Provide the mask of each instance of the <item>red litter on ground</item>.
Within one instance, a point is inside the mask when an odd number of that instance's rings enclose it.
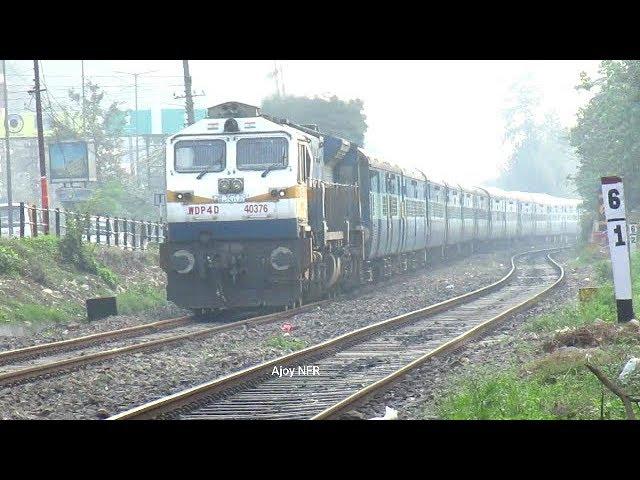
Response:
[[[293,329],[293,325],[289,323],[285,323],[281,326],[281,330],[286,333],[290,333]]]

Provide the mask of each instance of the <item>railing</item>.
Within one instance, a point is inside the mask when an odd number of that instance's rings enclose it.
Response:
[[[162,243],[165,238],[165,223],[106,216],[97,216],[57,209],[44,209],[22,202],[13,206],[13,232],[9,233],[8,216],[4,206],[0,207],[0,238],[10,236],[23,238],[49,234],[59,236],[65,235],[67,219],[72,218],[82,227],[84,240],[91,243],[116,246],[124,249],[135,250],[146,250],[150,243]]]

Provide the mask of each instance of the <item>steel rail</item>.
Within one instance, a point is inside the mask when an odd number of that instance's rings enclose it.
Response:
[[[287,318],[297,314],[302,313],[331,301],[327,299],[309,304],[296,308],[241,320],[196,331],[115,348],[67,358],[60,360],[41,364],[3,373],[0,373],[0,386],[14,383],[48,374],[97,362],[134,352],[160,347],[171,344],[200,338],[227,331],[244,326],[256,326]]]
[[[0,352],[0,363],[13,360],[27,356],[39,355],[53,352],[71,347],[78,347],[93,343],[98,340],[109,339],[116,339],[132,333],[140,333],[149,330],[158,330],[170,328],[188,323],[194,317],[184,316],[130,327],[102,332],[60,341],[44,343],[16,349]]]
[[[569,247],[557,247],[523,252],[511,256],[511,270],[503,277],[494,283],[448,300],[360,328],[298,351],[242,370],[133,408],[110,417],[109,420],[154,418],[162,414],[170,412],[194,403],[201,399],[208,397],[245,383],[270,371],[275,367],[297,361],[301,359],[315,356],[324,351],[334,349],[353,340],[414,320],[432,315],[458,306],[501,287],[513,276],[516,270],[515,260],[522,256],[564,249]]]
[[[559,270],[559,277],[555,282],[542,291],[486,321],[470,329],[464,333],[434,349],[385,377],[365,387],[336,404],[313,416],[310,420],[318,420],[335,418],[341,414],[379,393],[401,379],[407,374],[433,357],[449,352],[456,349],[469,340],[476,337],[503,319],[521,310],[538,301],[563,281],[565,277],[564,268],[548,254],[547,259]]]

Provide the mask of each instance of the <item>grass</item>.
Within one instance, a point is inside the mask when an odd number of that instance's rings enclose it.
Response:
[[[163,306],[167,304],[165,289],[155,288],[144,285],[136,287],[117,295],[117,305],[119,314],[129,314]]]
[[[573,263],[577,266],[593,265],[601,288],[587,301],[566,306],[553,313],[537,317],[526,324],[523,330],[538,333],[536,342],[517,340],[512,364],[505,363],[476,366],[454,377],[435,406],[436,414],[442,419],[626,419],[623,404],[615,395],[603,388],[601,383],[585,366],[586,360],[600,367],[610,379],[615,380],[629,358],[640,357],[640,333],[632,327],[620,327],[616,325],[616,311],[611,279],[610,263],[608,258],[603,259],[596,249],[587,247]],[[640,304],[640,257],[636,253],[632,259],[632,280],[635,287],[634,296],[636,307]],[[624,389],[636,395],[640,394],[640,372],[635,372]],[[533,360],[523,365],[515,359],[524,351]],[[586,344],[574,343],[582,339],[590,340]],[[597,319],[605,321],[596,324]]]
[[[598,290],[593,297],[584,303],[566,306],[561,308],[556,312],[542,315],[534,319],[523,328],[528,331],[539,332],[551,332],[564,327],[576,327],[591,324],[597,319],[612,322],[616,321],[616,308],[611,285],[606,285]]]
[[[42,322],[60,322],[68,319],[68,313],[60,309],[47,307],[42,305],[34,304],[20,304],[13,310],[13,314],[17,320],[33,323]]]
[[[81,308],[69,302],[59,307],[49,307],[44,305],[32,303],[28,303],[10,302],[9,308],[3,309],[0,313],[0,320],[7,322],[15,321],[26,322],[33,324],[41,322],[52,323],[67,321],[71,318],[81,313]]]
[[[157,287],[130,287],[129,272],[143,271],[146,266],[153,265],[153,259],[157,257],[157,249],[149,254],[145,252],[125,252],[115,248],[99,248],[94,245],[84,243],[75,230],[75,235],[70,234],[60,238],[53,235],[44,235],[28,238],[0,238],[0,281],[2,288],[0,295],[0,322],[55,322],[84,319],[84,298],[112,295],[116,289],[122,292],[117,298],[121,313],[133,313],[167,304],[164,289]],[[58,293],[42,293],[45,288]]]
[[[561,370],[552,375],[539,374],[522,377],[514,367],[495,373],[495,369],[477,372],[470,378],[466,378],[455,385],[452,392],[437,408],[438,417],[446,419],[511,420],[594,419],[601,419],[601,406],[604,419],[625,419],[623,404],[613,395],[606,390],[602,406],[602,385],[587,369],[579,365]]]
[[[279,349],[283,351],[293,352],[304,348],[307,346],[307,342],[296,338],[282,335],[277,335],[270,338],[265,344],[270,347]]]
[[[612,277],[610,260],[595,253],[593,246],[588,246],[583,249],[575,263],[579,266],[592,265],[596,273],[595,281],[601,285],[595,295],[586,302],[574,304],[563,307],[556,312],[538,317],[525,326],[525,330],[537,332],[549,332],[566,327],[575,327],[592,324],[597,318],[609,322],[615,322],[617,317],[615,299],[611,282]],[[631,264],[632,282],[635,287],[634,292],[634,303],[637,307],[640,303],[640,254],[636,253],[632,257]]]

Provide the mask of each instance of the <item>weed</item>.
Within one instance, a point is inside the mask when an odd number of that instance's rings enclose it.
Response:
[[[102,265],[97,265],[97,272],[99,277],[108,285],[112,288],[115,288],[118,284],[119,280],[117,274],[107,267]]]
[[[147,286],[138,286],[127,291],[117,296],[117,304],[119,314],[128,314],[137,312],[166,305],[167,301],[164,289],[160,289]]]
[[[95,257],[95,246],[83,243],[83,234],[85,227],[83,221],[78,221],[71,216],[66,219],[65,234],[61,239],[59,246],[61,257],[66,261],[74,265],[81,270],[93,273],[97,273],[98,267]]]
[[[61,309],[53,308],[37,304],[30,304],[18,304],[15,309],[13,309],[12,315],[18,320],[25,322],[35,323],[42,322],[61,322],[69,319],[69,313]]]
[[[7,246],[0,245],[0,273],[4,274],[8,274],[15,273],[20,271],[23,265],[22,259],[14,250]]]
[[[585,367],[574,366],[567,371],[553,375],[540,375],[521,378],[513,368],[499,372],[484,370],[460,380],[453,388],[451,394],[445,397],[437,407],[437,413],[441,418],[450,419],[514,420],[541,419],[600,419],[600,401],[602,393],[602,385]],[[624,408],[615,396],[606,392],[603,407],[603,418],[620,419],[625,418]]]
[[[279,349],[285,351],[296,351],[305,348],[308,343],[302,340],[291,337],[287,337],[282,335],[278,335],[269,339],[266,343],[267,346]]]

